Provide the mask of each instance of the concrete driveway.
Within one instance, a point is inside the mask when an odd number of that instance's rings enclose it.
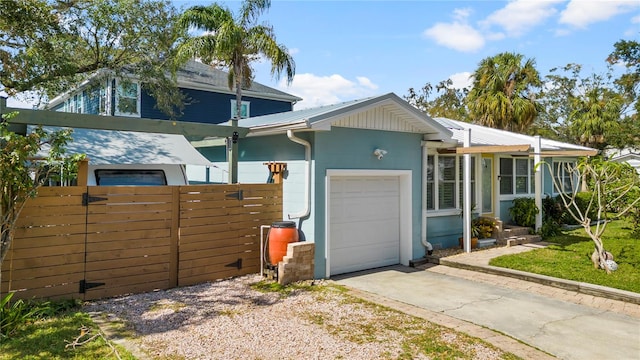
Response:
[[[376,270],[344,275],[332,278],[339,284],[434,312],[443,314],[500,332],[562,359],[588,360],[593,359],[619,359],[640,360],[640,319],[632,316],[573,303],[520,290],[498,286],[434,272],[399,266],[393,266]]]

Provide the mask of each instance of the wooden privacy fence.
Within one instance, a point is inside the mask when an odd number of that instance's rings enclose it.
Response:
[[[77,298],[87,300],[194,284],[228,277],[260,272],[260,227],[282,219],[282,184],[239,184],[147,187],[137,186],[99,187],[42,187],[37,197],[28,201],[20,217],[13,244],[2,265],[1,292],[15,291],[18,298]]]

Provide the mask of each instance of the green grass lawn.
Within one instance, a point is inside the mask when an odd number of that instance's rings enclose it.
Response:
[[[112,348],[103,338],[99,336],[83,345],[73,348],[66,345],[75,341],[80,335],[80,328],[84,326],[92,330],[78,341],[88,340],[92,335],[97,333],[98,328],[87,314],[75,309],[40,320],[22,327],[8,338],[0,338],[0,360],[19,359],[24,360],[47,359],[45,360],[66,359],[118,359]],[[132,355],[122,348],[115,346],[121,359],[135,359]]]
[[[604,248],[612,253],[619,269],[608,275],[604,270],[594,268],[590,258],[594,248],[594,243],[582,228],[570,231],[566,231],[561,235],[543,239],[545,241],[553,244],[548,247],[518,254],[502,256],[491,260],[490,265],[523,271],[576,281],[600,285],[635,292],[640,293],[640,239],[632,235],[629,225],[623,219],[608,223],[603,238]]]

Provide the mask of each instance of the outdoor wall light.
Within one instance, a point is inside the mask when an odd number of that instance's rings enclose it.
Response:
[[[373,153],[374,157],[375,155],[380,161],[383,157],[383,156],[387,154],[387,151],[382,149],[375,149]]]

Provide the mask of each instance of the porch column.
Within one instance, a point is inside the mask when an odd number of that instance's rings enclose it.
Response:
[[[538,212],[535,219],[535,230],[536,232],[540,230],[542,225],[542,217],[543,213],[542,202],[542,176],[541,153],[541,138],[540,134],[535,136],[534,151],[534,164],[535,174],[534,178],[535,200],[535,204],[538,208]]]
[[[468,152],[463,155],[464,162],[463,189],[463,244],[464,252],[471,253],[471,211],[472,207],[471,198],[471,156]],[[470,147],[471,141],[471,129],[467,129],[464,134],[463,145],[466,148]]]

